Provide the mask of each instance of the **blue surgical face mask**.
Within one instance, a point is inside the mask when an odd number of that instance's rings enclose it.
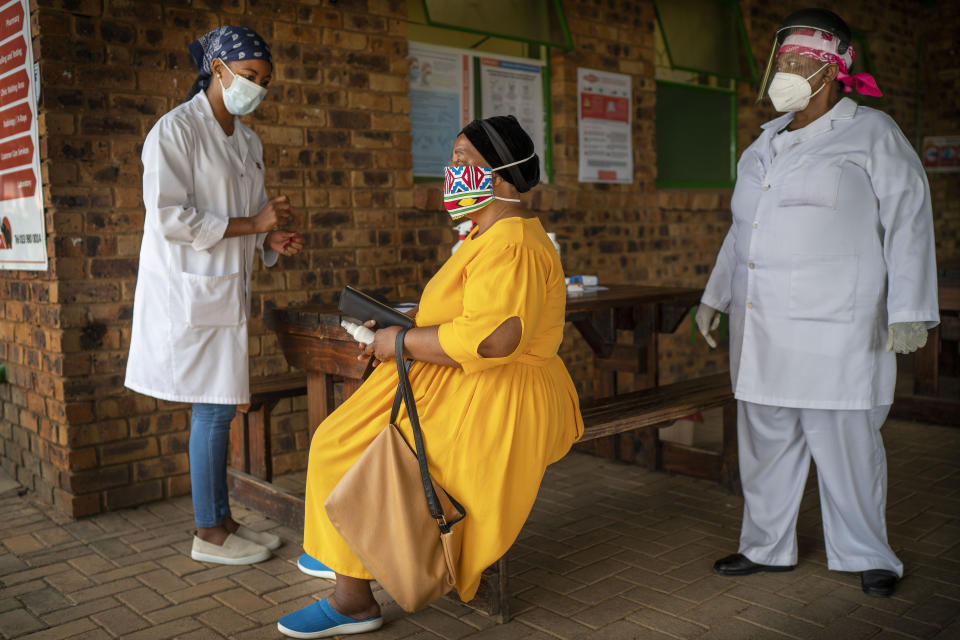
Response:
[[[233,75],[233,81],[229,87],[225,88],[219,75],[218,79],[221,85],[223,101],[227,111],[234,115],[240,116],[249,114],[257,108],[266,95],[267,89],[241,76],[236,75],[224,61],[223,66]]]

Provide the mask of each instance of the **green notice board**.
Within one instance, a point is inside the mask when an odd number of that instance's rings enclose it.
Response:
[[[657,81],[656,86],[656,145],[658,177],[656,183],[660,187],[730,187],[734,184],[736,151],[735,144],[735,95],[732,91]]]

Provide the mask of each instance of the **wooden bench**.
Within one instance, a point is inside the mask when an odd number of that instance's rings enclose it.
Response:
[[[648,469],[674,472],[715,480],[732,492],[739,493],[739,479],[736,436],[736,407],[728,372],[593,401],[586,401],[581,408],[585,428],[580,442],[628,432],[634,433]],[[672,425],[677,420],[711,408],[723,408],[723,438],[720,452],[659,440],[658,429]],[[509,621],[508,560],[506,555],[485,571],[476,597],[468,604],[501,622]]]
[[[273,409],[280,400],[307,394],[307,375],[301,371],[251,379],[250,384],[250,404],[239,405],[230,428],[229,465],[235,469],[267,482],[272,481],[271,421],[270,416]]]
[[[582,414],[585,427],[581,442],[632,431],[635,444],[648,469],[670,471],[715,480],[734,493],[739,491],[736,433],[736,408],[728,372],[584,403]],[[720,452],[660,440],[658,432],[660,428],[669,426],[677,420],[705,410],[723,407],[723,436]]]

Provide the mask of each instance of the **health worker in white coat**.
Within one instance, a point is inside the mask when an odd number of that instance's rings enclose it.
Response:
[[[894,121],[884,113],[839,97],[839,89],[880,96],[872,76],[848,73],[854,57],[849,28],[835,13],[811,8],[790,15],[779,28],[760,96],[766,91],[777,110],[786,114],[764,125],[762,134],[740,157],[731,205],[733,220],[698,308],[696,322],[711,347],[721,312],[729,314],[731,378],[738,404],[739,463],[745,505],[738,553],[717,561],[713,568],[719,575],[738,576],[763,571],[790,571],[797,562],[796,521],[812,455],[817,469],[828,568],[860,573],[863,592],[876,596],[891,596],[904,568],[888,543],[885,520],[886,462],[880,430],[892,402],[896,371],[895,353],[910,353],[925,344],[928,329],[939,323],[930,190],[919,158]],[[774,61],[776,73],[766,87]]]
[[[256,134],[236,117],[253,112],[265,95],[273,67],[267,43],[247,27],[225,26],[213,30],[189,46],[200,72],[187,101],[163,116],[149,132],[142,150],[145,217],[125,385],[134,391],[164,400],[192,403],[189,456],[196,531],[191,555],[196,560],[226,564],[249,564],[267,559],[280,542],[276,535],[249,530],[232,519],[227,495],[226,462],[229,426],[238,404],[249,402],[248,339],[252,272],[256,253],[268,267],[277,263],[278,254],[295,255],[303,246],[294,232],[278,230],[292,215],[288,197],[266,198],[262,146]]]

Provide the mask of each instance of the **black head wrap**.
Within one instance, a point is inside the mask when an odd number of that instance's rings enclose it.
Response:
[[[465,135],[492,168],[498,167],[528,158],[535,152],[533,141],[513,115],[508,116],[496,116],[471,122],[460,131],[460,135]],[[538,155],[534,155],[529,160],[496,172],[505,180],[514,186],[521,193],[528,191],[538,184],[540,179],[540,168]],[[493,137],[488,133],[487,126],[494,130]]]

